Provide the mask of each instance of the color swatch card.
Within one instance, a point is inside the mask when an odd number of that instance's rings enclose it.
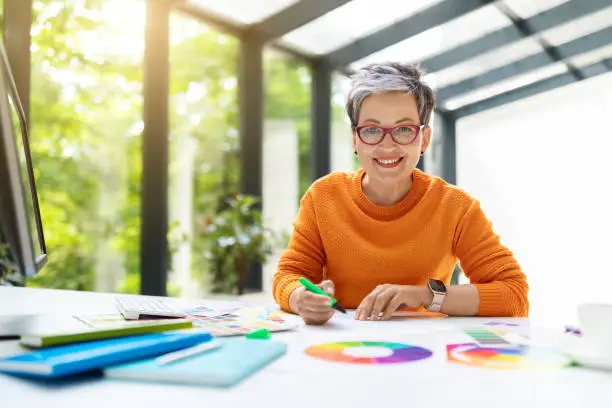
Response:
[[[279,323],[283,323],[287,320],[293,320],[296,316],[285,312],[280,309],[277,305],[273,306],[249,306],[243,307],[232,312],[231,314],[236,315],[242,317],[246,317],[276,322]]]
[[[107,368],[104,372],[105,376],[116,379],[171,383],[204,385],[225,387],[233,385],[256,372],[271,362],[285,354],[287,347],[285,343],[268,340],[253,340],[240,338],[216,340],[222,342],[222,347],[167,364],[160,363],[160,358],[149,359]]]
[[[465,334],[469,335],[476,342],[481,345],[486,345],[490,346],[495,345],[507,345],[511,343],[506,340],[498,333],[492,329],[488,327],[473,327],[464,329]]]
[[[465,344],[453,344],[447,346],[447,355],[448,361],[462,364],[487,368],[513,370],[541,370],[558,369],[567,366],[571,364],[571,360],[559,353],[551,349],[521,345],[501,347],[482,346],[472,343]]]

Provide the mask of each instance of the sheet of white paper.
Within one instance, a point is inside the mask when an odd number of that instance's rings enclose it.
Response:
[[[347,314],[336,313],[325,326],[321,326],[322,330],[328,331],[335,330],[348,330],[356,332],[368,332],[373,330],[383,332],[387,334],[405,335],[410,334],[425,334],[448,330],[454,330],[455,326],[446,322],[442,319],[413,319],[405,317],[394,317],[387,321],[360,321],[355,319],[355,311],[347,311]]]
[[[401,318],[388,321],[361,321],[355,320],[353,311],[348,311],[347,315],[336,313],[326,325],[301,327],[294,331],[274,335],[272,339],[287,342],[288,346],[287,354],[269,367],[267,371],[280,376],[288,374],[295,375],[301,380],[311,382],[328,381],[319,377],[322,370],[334,376],[345,376],[349,372],[354,376],[374,376],[421,375],[428,375],[436,379],[446,363],[446,338],[465,341],[467,337],[453,325],[439,320],[432,320]],[[422,360],[412,362],[391,364],[357,364],[322,360],[308,355],[305,351],[308,347],[325,343],[335,343],[344,341],[373,341],[402,343],[427,349],[433,352],[432,356]]]

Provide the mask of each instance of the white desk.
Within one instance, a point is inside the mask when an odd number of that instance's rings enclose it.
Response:
[[[233,388],[221,389],[128,382],[95,378],[74,383],[45,385],[0,374],[0,407],[12,408],[31,407],[91,408],[146,407],[237,407],[286,408],[317,407],[342,408],[377,407],[514,407],[612,407],[612,373],[588,370],[574,367],[550,372],[504,371],[484,369],[446,362],[446,342],[466,342],[465,335],[455,328],[493,319],[461,319],[449,318],[431,321],[358,322],[342,317],[334,317],[331,324],[321,327],[302,327],[297,331],[272,335],[274,339],[288,342],[288,354]],[[369,366],[358,366],[317,360],[303,355],[304,346],[331,341],[340,341],[348,339],[398,341],[423,346],[434,351],[434,357],[415,363]],[[113,294],[15,288],[0,288],[0,314],[34,314],[38,313],[63,315],[67,322],[71,314],[115,312]],[[0,355],[12,354],[20,350],[15,340],[0,342]]]

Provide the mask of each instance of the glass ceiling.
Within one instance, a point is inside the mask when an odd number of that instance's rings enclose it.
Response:
[[[526,19],[553,8],[572,2],[578,10],[582,0],[500,0],[409,38],[377,51],[366,57],[349,64],[349,70],[354,70],[367,63],[393,60],[417,62],[494,33],[513,24],[510,18],[503,12],[504,8],[515,17]],[[352,0],[286,34],[274,42],[308,56],[323,56],[442,2],[451,0]],[[530,37],[513,42],[436,72],[427,75],[427,81],[439,89],[479,75],[529,56],[544,53],[544,46],[559,46],[576,39],[612,26],[612,0],[610,6],[599,11],[554,27]],[[550,65],[507,78],[492,85],[474,90],[466,88],[463,94],[455,96],[444,102],[446,108],[453,109],[568,71],[568,67],[584,67],[612,56],[612,37],[610,45],[578,55],[574,55],[565,62],[551,61]],[[209,13],[244,26],[256,23],[294,4],[300,0],[189,0],[192,5],[203,8]]]
[[[572,21],[567,23],[545,31],[539,35],[548,43],[555,46],[595,32],[608,27],[612,26],[612,6],[600,11]]]
[[[281,43],[293,46],[310,54],[318,55],[327,53],[346,45],[356,40],[414,14],[441,1],[442,0],[352,0],[344,5],[301,27],[280,38]]]
[[[568,71],[567,67],[563,62],[558,62],[539,69],[534,70],[526,74],[501,81],[489,86],[483,87],[454,98],[442,102],[442,107],[449,110],[454,110],[466,105],[480,101],[506,92],[527,85],[564,73]]]
[[[242,25],[257,23],[300,0],[189,0],[189,3],[206,10],[219,15],[226,19]]]
[[[520,59],[543,51],[543,49],[533,38],[527,38],[502,47],[446,69],[436,72],[436,85],[440,88],[478,75]]]
[[[372,54],[365,58],[352,63],[350,67],[354,69],[368,63],[385,61],[399,58],[408,61],[418,61],[468,42],[503,27],[511,24],[510,20],[499,12],[494,6],[490,5],[458,18],[444,25],[435,27],[415,36]],[[472,28],[467,31],[466,27]]]
[[[525,19],[544,11],[557,6],[561,4],[570,1],[568,0],[504,0],[505,5],[507,6],[515,13],[521,18]]]

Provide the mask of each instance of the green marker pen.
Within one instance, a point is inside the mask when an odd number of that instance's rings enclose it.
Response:
[[[299,281],[307,290],[317,294],[322,295],[329,297],[332,301],[330,307],[336,309],[342,313],[346,314],[346,310],[339,305],[336,299],[335,299],[330,295],[320,288],[312,283],[304,277],[300,277]]]

